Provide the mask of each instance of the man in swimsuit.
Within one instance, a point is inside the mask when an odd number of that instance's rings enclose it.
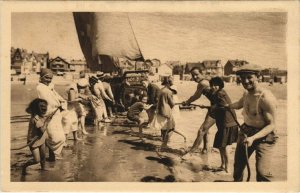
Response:
[[[202,151],[202,153],[207,153],[208,145],[208,131],[211,126],[215,124],[215,120],[208,110],[205,119],[200,128],[198,132],[197,137],[194,142],[193,145],[189,151],[190,152],[192,152],[196,150],[201,143],[203,137],[204,145]],[[196,82],[198,83],[196,92],[188,100],[183,102],[183,105],[188,105],[194,101],[200,98],[202,94],[204,94],[207,88],[208,90],[209,86],[209,82],[205,77],[201,69],[197,67],[195,67],[191,69],[191,71],[192,79]]]
[[[229,105],[230,108],[237,109],[243,108],[244,123],[240,131],[234,158],[234,181],[243,181],[243,171],[247,162],[245,147],[246,148],[245,144],[248,144],[248,157],[250,157],[253,152],[256,151],[256,169],[257,173],[256,178],[257,181],[271,181],[270,166],[272,162],[272,152],[276,138],[274,133],[275,129],[276,103],[277,105],[276,99],[272,93],[268,90],[261,88],[258,82],[258,77],[260,70],[259,66],[251,64],[247,64],[240,68],[237,73],[241,78],[242,84],[246,91],[241,99],[235,103]]]

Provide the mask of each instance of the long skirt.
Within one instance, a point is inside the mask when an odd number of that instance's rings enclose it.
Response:
[[[105,110],[106,110],[105,107],[106,109],[103,99],[100,99],[96,97],[93,97],[91,101],[91,105],[95,114],[95,118],[97,121],[101,121],[105,115],[104,109]]]
[[[70,133],[78,130],[78,116],[76,112],[75,108],[71,108],[73,109],[66,110],[62,112],[62,124],[64,132],[66,135]]]
[[[49,122],[47,129],[48,137],[46,141],[47,146],[53,151],[55,155],[59,155],[61,152],[66,139],[65,136],[62,124],[62,116],[60,111],[58,110],[52,117],[50,121]]]
[[[167,118],[158,114],[155,114],[153,119],[151,123],[150,122],[150,127],[156,130],[169,130],[175,128],[175,123],[174,119],[172,115],[171,116],[170,118]]]

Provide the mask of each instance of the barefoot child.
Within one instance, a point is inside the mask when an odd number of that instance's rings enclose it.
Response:
[[[129,108],[127,113],[127,117],[129,120],[137,122],[139,127],[139,137],[142,141],[143,140],[142,135],[142,129],[144,125],[148,123],[149,118],[147,113],[146,110],[150,109],[152,105],[147,105],[148,98],[147,95],[143,95],[141,99],[142,100],[135,103]]]
[[[237,119],[234,110],[227,110],[223,107],[232,103],[228,95],[224,89],[224,84],[223,80],[219,77],[214,77],[209,81],[212,92],[211,98],[210,98],[212,105],[212,110],[215,116],[217,128],[218,130],[215,136],[213,147],[219,149],[221,158],[221,164],[220,168],[227,173],[229,173],[228,161],[228,157],[227,146],[237,141],[238,133],[238,128],[237,123],[233,120]]]
[[[46,128],[44,126],[46,119],[45,115],[47,111],[47,106],[48,104],[46,100],[37,98],[38,99],[35,99],[31,102],[26,110],[26,112],[31,114],[29,125],[27,138],[27,142],[29,143],[33,140],[38,139],[36,138],[41,138]],[[45,140],[43,143],[37,146],[34,143],[29,146],[31,153],[32,151],[33,159],[28,160],[23,166],[22,173],[22,174],[26,174],[26,168],[29,166],[34,165],[40,163],[42,171],[43,170],[45,170]]]

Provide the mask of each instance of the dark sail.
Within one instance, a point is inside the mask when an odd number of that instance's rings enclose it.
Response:
[[[90,69],[95,70],[100,70],[104,72],[111,72],[117,70],[117,58],[119,57],[126,58],[132,60],[143,60],[143,57],[139,47],[131,24],[130,19],[127,13],[101,13],[79,12],[73,13],[77,32],[81,48]]]

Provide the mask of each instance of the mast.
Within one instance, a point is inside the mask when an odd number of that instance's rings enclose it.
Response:
[[[134,31],[132,26],[131,21],[129,17],[129,13],[127,13],[127,19],[128,17],[129,24],[133,33],[134,38],[137,44],[139,51],[141,54],[142,58],[141,58],[143,62],[144,60],[144,58],[142,53],[138,42]],[[135,62],[135,71],[136,69],[136,63],[138,62]]]

